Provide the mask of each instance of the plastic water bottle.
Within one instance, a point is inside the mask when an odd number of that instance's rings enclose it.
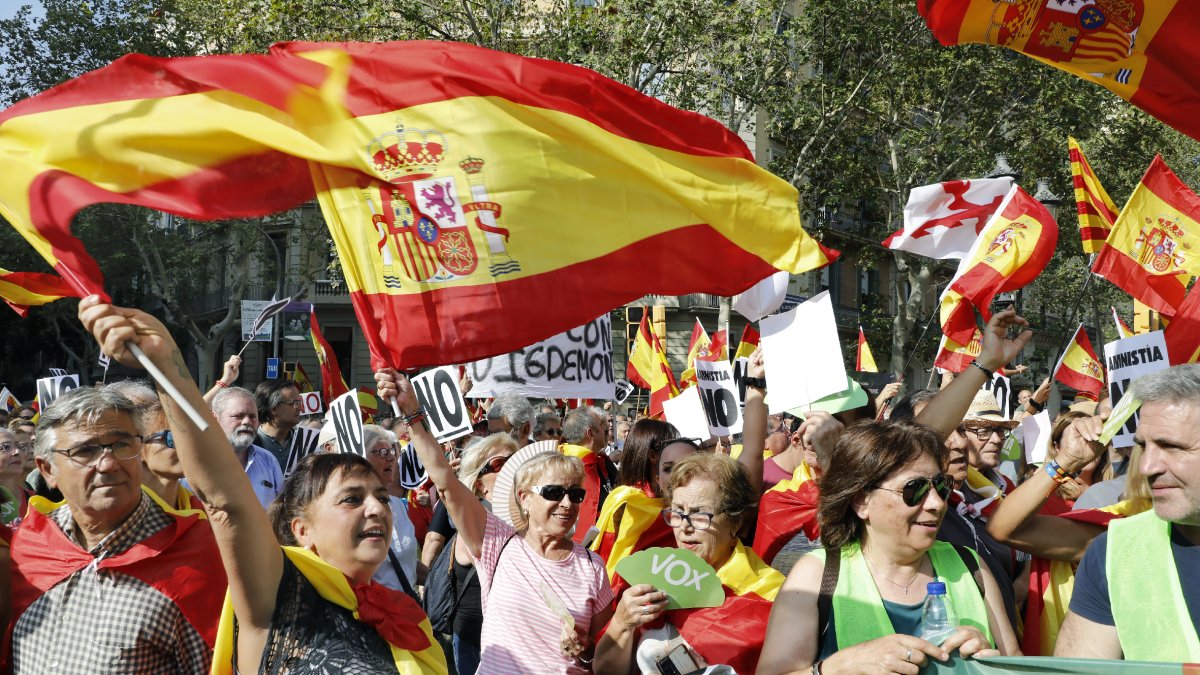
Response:
[[[921,638],[933,644],[938,646],[957,630],[958,624],[957,617],[948,597],[945,582],[935,581],[927,584],[927,593],[922,612],[922,619]]]

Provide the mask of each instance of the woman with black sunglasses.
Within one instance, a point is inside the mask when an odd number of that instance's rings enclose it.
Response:
[[[457,529],[458,536],[472,556],[482,588],[483,623],[480,650],[479,673],[561,673],[579,675],[590,673],[594,640],[612,615],[612,592],[601,560],[571,539],[586,492],[582,487],[585,472],[581,461],[552,450],[527,457],[522,452],[505,462],[503,481],[516,466],[506,511],[514,516],[511,524],[488,512],[469,486],[458,480],[423,421],[424,413],[408,379],[389,368],[375,373],[379,398],[392,399],[412,426],[413,446],[438,490]],[[498,487],[493,496],[504,494]]]
[[[930,657],[945,661],[956,649],[963,657],[1019,653],[1015,634],[1004,613],[999,588],[986,566],[981,566],[975,553],[936,540],[953,480],[944,473],[948,454],[937,432],[922,426],[869,421],[849,428],[837,442],[831,454],[828,471],[819,478],[821,497],[818,513],[824,549],[804,556],[793,568],[773,609],[758,674],[795,673],[808,669],[817,674],[873,672],[916,674]],[[959,629],[938,646],[921,638],[921,612],[928,582],[943,581],[959,621]]]

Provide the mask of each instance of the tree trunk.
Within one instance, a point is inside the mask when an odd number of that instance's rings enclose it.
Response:
[[[933,275],[932,261],[920,257],[915,261],[903,252],[895,251],[894,255],[897,273],[894,277],[894,289],[898,299],[896,315],[893,319],[893,328],[891,362],[890,369],[894,376],[906,381],[909,373],[903,372],[910,355],[921,345],[912,344],[914,328],[921,327],[919,323],[924,319],[924,299],[930,287]],[[909,281],[910,287],[907,297],[904,294],[903,281]]]

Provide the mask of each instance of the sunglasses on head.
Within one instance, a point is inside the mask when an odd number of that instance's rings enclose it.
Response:
[[[485,461],[478,474],[481,477],[493,473],[499,473],[509,458],[510,457],[502,455],[492,457]]]
[[[582,503],[586,495],[586,489],[577,486],[567,487],[559,485],[532,486],[531,491],[539,495],[548,501],[553,502],[560,502],[564,496],[568,497],[571,503],[578,504]]]
[[[931,478],[927,477],[914,478],[906,482],[901,489],[888,488],[881,486],[876,486],[872,489],[884,490],[900,494],[905,504],[910,507],[914,507],[922,503],[928,494],[931,488],[944,500],[948,498],[952,487],[952,478],[946,474],[940,474]]]

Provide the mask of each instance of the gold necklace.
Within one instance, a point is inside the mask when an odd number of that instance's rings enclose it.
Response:
[[[869,559],[864,552],[863,557],[867,563],[869,568],[875,576],[882,578],[897,587],[902,589],[905,597],[907,597],[909,589],[921,575],[921,569],[924,565],[924,560],[922,560],[918,567],[916,572],[907,585],[903,585],[887,577],[876,570]]]

